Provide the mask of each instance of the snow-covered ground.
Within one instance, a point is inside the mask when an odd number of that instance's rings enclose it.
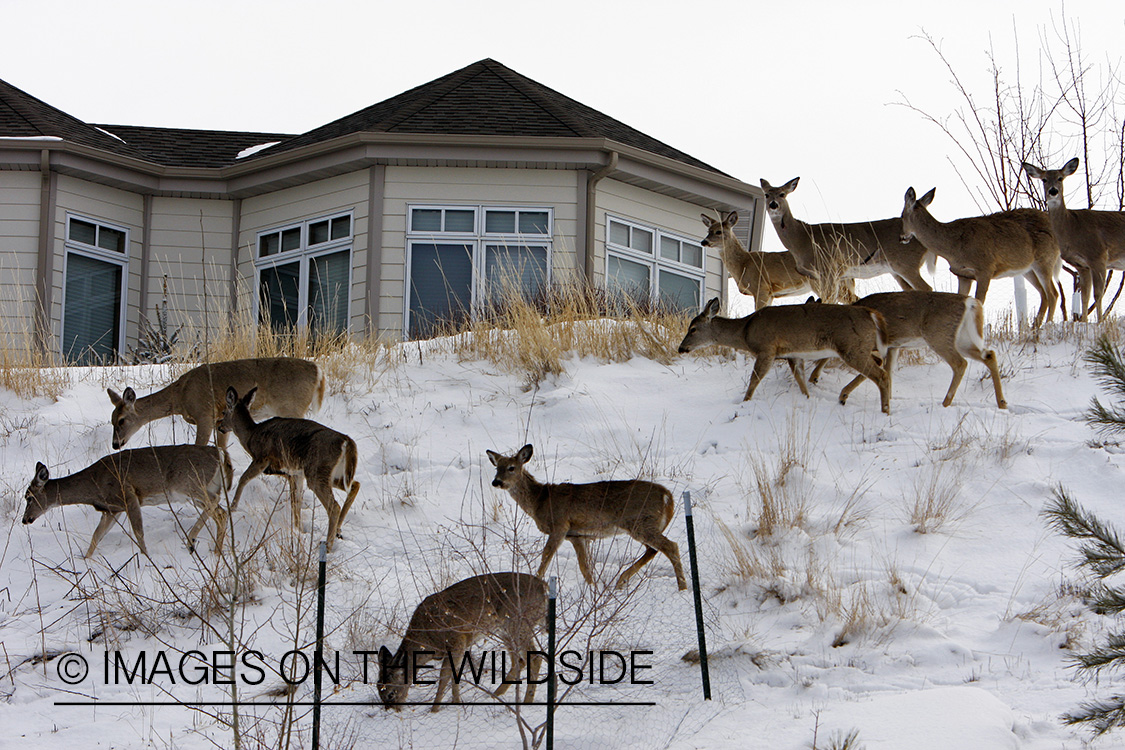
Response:
[[[506,453],[534,443],[530,470],[539,480],[576,481],[643,476],[693,496],[715,700],[704,706],[695,666],[679,659],[696,644],[690,592],[677,592],[671,566],[661,555],[627,596],[607,592],[620,569],[639,554],[639,545],[622,537],[595,546],[600,585],[592,594],[581,580],[572,548],[566,544],[553,562],[564,617],[592,604],[616,612],[607,630],[575,645],[649,652],[653,685],[588,687],[581,700],[651,702],[657,705],[560,708],[556,747],[759,748],[801,750],[854,730],[867,749],[1080,748],[1087,734],[1060,725],[1059,714],[1114,686],[1087,687],[1074,681],[1067,648],[1090,642],[1105,627],[1065,594],[1075,550],[1047,527],[1039,514],[1059,484],[1102,518],[1123,526],[1121,449],[1087,427],[1082,415],[1098,389],[1081,357],[1090,333],[1047,334],[1039,343],[997,343],[1010,409],[996,409],[984,366],[973,363],[952,407],[940,407],[951,371],[931,355],[896,372],[891,417],[879,413],[877,389],[865,382],[842,408],[835,395],[851,375],[830,368],[807,401],[780,364],[748,403],[739,402],[750,368],[742,357],[684,356],[667,365],[639,358],[620,363],[571,358],[563,373],[528,391],[520,374],[441,352],[436,345],[405,344],[344,379],[338,378],[316,419],[353,436],[359,445],[362,490],[328,564],[327,646],[344,654],[345,684],[325,692],[332,702],[377,703],[373,672],[364,684],[353,652],[397,645],[414,606],[428,593],[483,570],[534,570],[544,540],[506,494],[493,488],[486,448]],[[267,476],[252,481],[234,517],[242,567],[237,582],[208,574],[217,567],[207,541],[196,558],[184,547],[182,526],[197,517],[191,504],[146,508],[143,515],[151,562],[138,556],[125,524],[110,530],[91,561],[81,559],[98,515],[85,505],[52,510],[31,526],[21,526],[24,492],[39,460],[57,477],[78,470],[110,450],[108,386],[134,385],[142,395],[170,377],[167,368],[75,370],[61,397],[24,400],[0,391],[0,747],[231,747],[233,731],[211,717],[222,708],[139,705],[67,706],[61,702],[151,703],[230,700],[227,686],[183,685],[174,660],[187,650],[212,651],[258,649],[269,664],[296,647],[311,655],[315,564],[301,568],[285,547],[283,483]],[[409,707],[398,713],[359,704],[325,709],[331,747],[519,747],[517,725],[505,710]],[[149,685],[129,684],[104,662],[106,652],[173,660]],[[127,447],[191,441],[195,430],[176,418],[144,428]],[[324,534],[325,514],[306,492],[303,542]],[[240,685],[240,700],[267,701],[281,679],[268,673],[261,685]],[[921,533],[911,513],[920,498],[947,502]],[[43,654],[78,653],[91,667],[79,681],[61,655],[41,664]],[[668,531],[688,561],[684,517],[679,509]],[[239,729],[247,747],[269,732],[245,715]],[[231,440],[236,476],[249,459]],[[236,587],[242,602],[232,611],[221,605]],[[781,518],[763,518],[763,492]],[[245,708],[276,721],[281,709]],[[308,747],[309,716],[303,717],[299,742]],[[296,699],[309,701],[311,680],[297,688]],[[416,688],[410,699],[427,700],[433,689]]]

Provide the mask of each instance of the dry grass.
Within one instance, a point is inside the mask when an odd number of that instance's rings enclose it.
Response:
[[[939,462],[931,465],[930,470],[914,480],[912,497],[907,497],[906,502],[908,521],[914,528],[917,533],[924,534],[936,532],[949,523],[957,521],[964,517],[967,510],[960,498],[961,484],[959,477],[959,467],[949,462]]]

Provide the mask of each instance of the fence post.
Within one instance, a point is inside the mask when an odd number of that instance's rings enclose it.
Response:
[[[690,570],[692,580],[700,662],[701,675],[705,700],[711,700],[711,692],[702,605],[701,594],[690,492],[684,490],[683,497],[689,552]]]
[[[546,750],[553,750],[554,730],[554,717],[556,694],[555,665],[557,577],[552,576],[549,580],[547,621],[548,627],[548,655],[547,688],[546,746]]]
[[[316,629],[316,644],[314,654],[314,689],[312,743],[312,750],[319,750],[320,736],[321,690],[321,668],[323,661],[323,647],[325,596],[326,564],[326,543],[322,541],[319,546],[319,560],[318,571]]]

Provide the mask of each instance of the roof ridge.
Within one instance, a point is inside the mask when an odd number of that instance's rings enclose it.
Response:
[[[391,117],[374,124],[369,130],[387,131],[442,99],[448,94],[479,75],[482,71],[484,64],[488,60],[482,60],[462,68],[434,81],[422,84],[397,96],[404,96],[420,89],[429,89],[416,102],[396,110]]]
[[[534,102],[561,123],[574,132],[577,137],[585,137],[589,135],[589,130],[580,120],[573,118],[563,109],[557,106],[555,102],[543,95],[544,90],[548,91],[557,96],[563,97],[576,104],[582,104],[561,93],[526,77],[514,70],[492,59],[487,59],[481,62],[486,65],[516,91]]]

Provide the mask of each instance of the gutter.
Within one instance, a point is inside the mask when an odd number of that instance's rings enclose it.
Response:
[[[588,178],[586,189],[584,254],[583,267],[586,283],[592,285],[594,280],[594,266],[595,256],[594,251],[596,220],[596,188],[600,181],[616,170],[618,164],[619,156],[618,151],[610,151],[608,163]]]

